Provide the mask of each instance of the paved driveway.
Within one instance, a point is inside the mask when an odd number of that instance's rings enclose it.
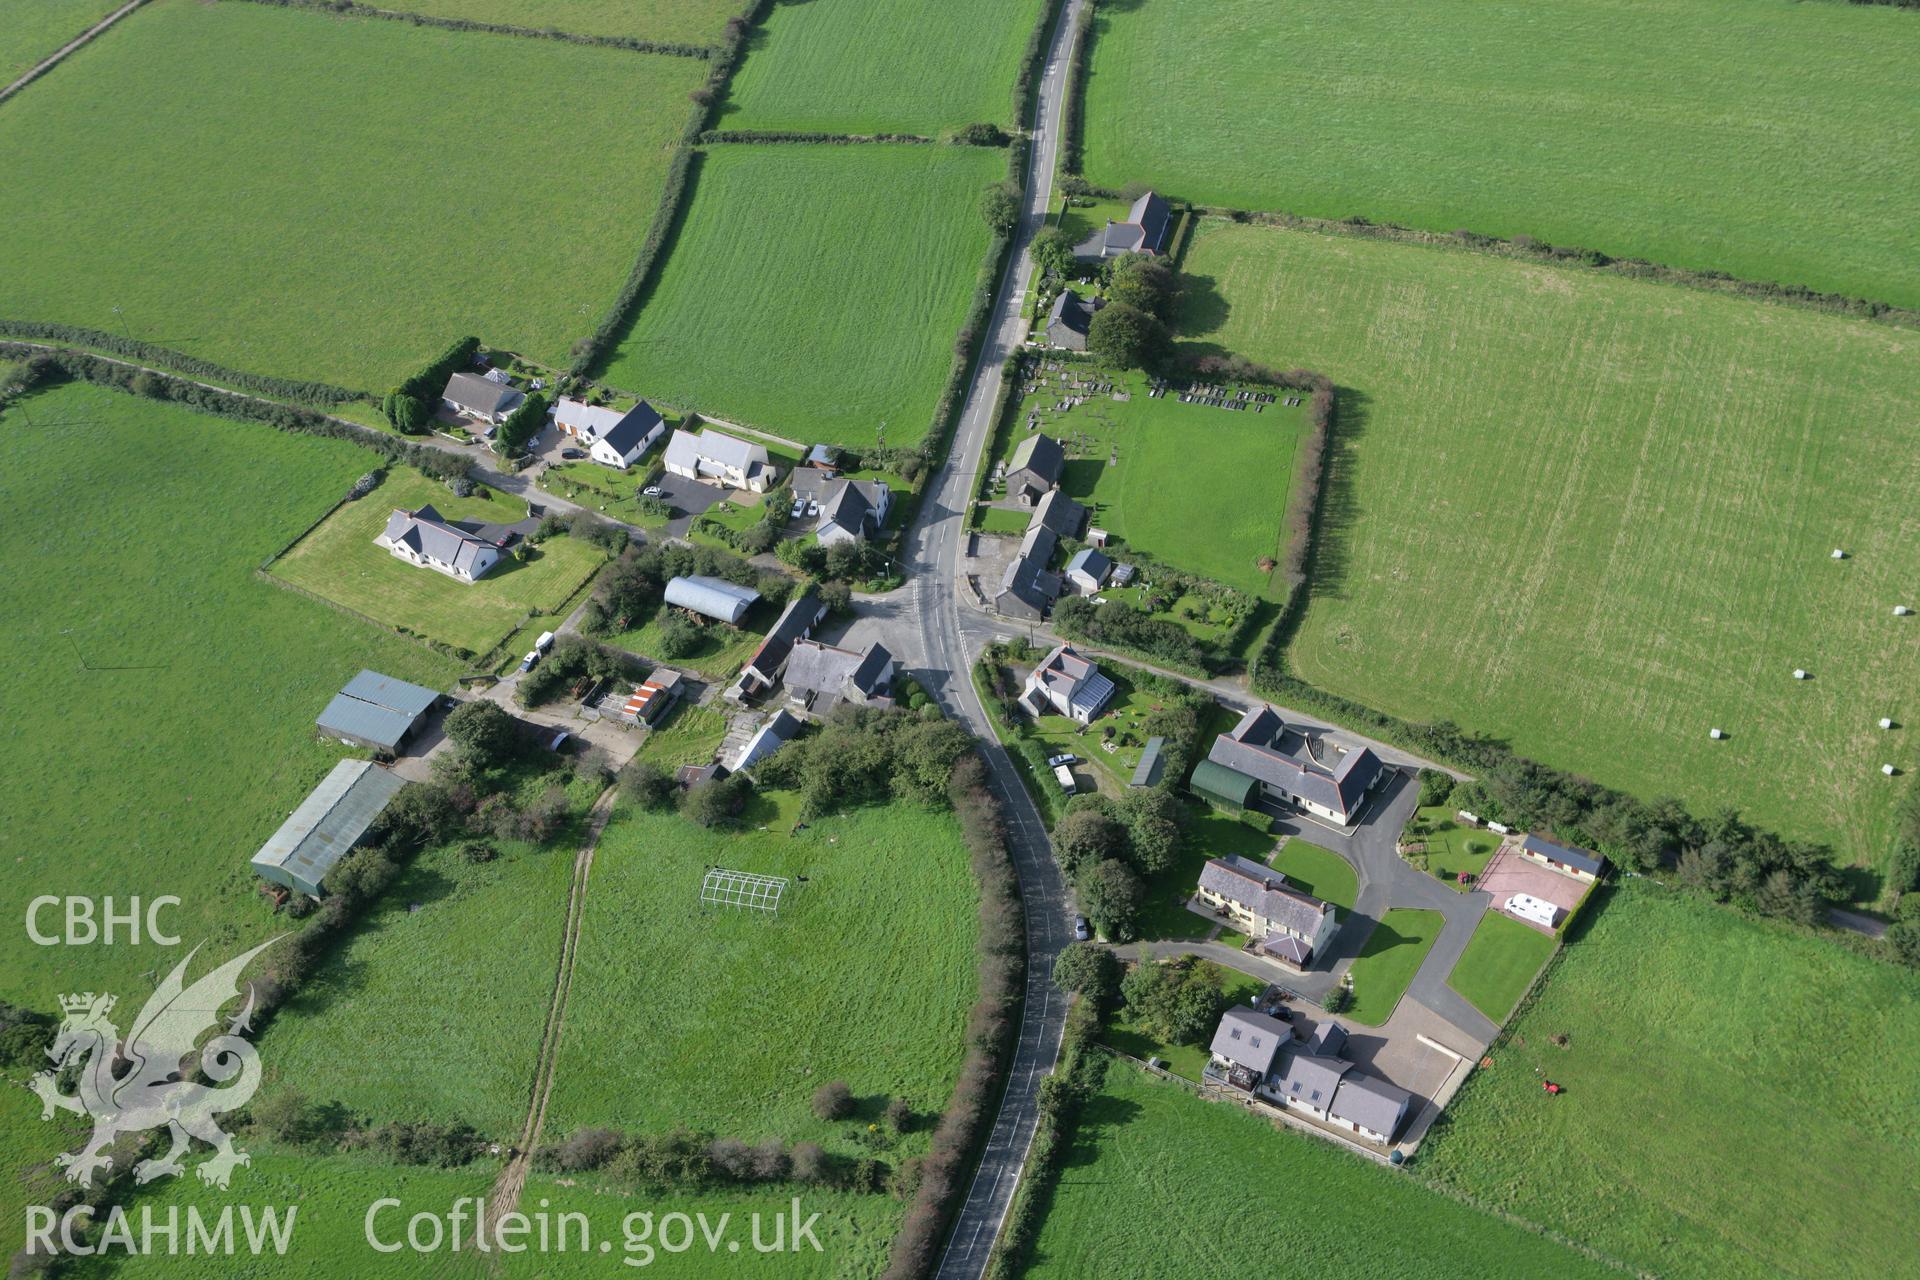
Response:
[[[663,492],[663,498],[674,512],[673,518],[664,526],[662,532],[666,537],[684,538],[694,519],[729,496],[726,490],[703,482],[664,473],[656,483]]]

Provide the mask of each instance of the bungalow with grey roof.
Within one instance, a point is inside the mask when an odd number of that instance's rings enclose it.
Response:
[[[1535,835],[1528,834],[1519,842],[1519,851],[1522,857],[1577,880],[1592,884],[1604,869],[1605,859],[1591,852],[1559,844]]]
[[[1007,495],[1028,506],[1035,505],[1046,493],[1056,487],[1063,473],[1065,460],[1064,451],[1058,442],[1043,433],[1034,433],[1021,440],[1016,446],[1009,460],[1005,480]]]
[[[1115,686],[1092,661],[1081,656],[1065,643],[1055,647],[1027,677],[1020,700],[1022,705],[1035,716],[1053,713],[1065,716],[1080,724],[1087,724],[1102,711],[1115,692]]]
[[[663,459],[666,472],[682,477],[762,494],[775,487],[779,475],[765,447],[706,427],[699,434],[677,429],[670,439]]]
[[[562,398],[557,406],[554,421],[561,431],[586,445],[589,456],[604,465],[625,470],[664,434],[665,420],[644,400],[625,412],[589,404],[572,398]]]
[[[1111,568],[1111,560],[1102,552],[1089,546],[1077,552],[1067,563],[1063,576],[1066,583],[1082,595],[1094,595],[1104,585]]]
[[[1102,303],[1099,298],[1083,298],[1072,289],[1063,289],[1053,303],[1044,330],[1047,341],[1053,347],[1080,352],[1087,351],[1091,320]]]
[[[1363,810],[1370,792],[1388,776],[1388,770],[1367,747],[1344,750],[1331,765],[1315,757],[1304,736],[1288,728],[1270,708],[1257,706],[1245,713],[1234,729],[1216,738],[1207,760],[1218,768],[1208,773],[1214,779],[1228,774],[1256,785],[1260,794],[1287,803],[1342,826],[1351,825]]]
[[[891,488],[884,482],[846,479],[824,469],[804,468],[794,473],[791,486],[796,498],[818,506],[819,514],[814,527],[818,541],[827,547],[842,542],[876,538],[881,533],[892,504]]]
[[[498,426],[524,401],[524,395],[510,385],[465,372],[451,374],[442,397],[442,405],[459,415]]]
[[[1331,905],[1288,886],[1283,876],[1261,864],[1235,855],[1207,860],[1197,882],[1196,899],[1209,909],[1229,919],[1241,933],[1262,942],[1264,951],[1299,968],[1305,969],[1332,938],[1337,929],[1337,914]]]
[[[475,583],[497,564],[514,535],[503,526],[446,520],[431,504],[414,510],[395,509],[375,542],[397,558],[417,566],[429,568],[467,584]]]
[[[1105,226],[1074,247],[1074,256],[1082,262],[1096,262],[1134,252],[1160,255],[1167,251],[1166,241],[1172,222],[1170,204],[1155,192],[1149,190],[1132,203],[1125,221],[1109,221]]]

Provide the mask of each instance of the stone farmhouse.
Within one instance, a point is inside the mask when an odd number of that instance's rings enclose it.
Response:
[[[1290,887],[1283,876],[1260,863],[1231,855],[1207,860],[1200,875],[1195,897],[1198,904],[1231,922],[1236,930],[1259,942],[1262,952],[1296,969],[1306,970],[1332,939],[1338,926],[1336,910],[1325,902]]]
[[[795,643],[810,636],[814,627],[826,617],[827,609],[810,585],[792,597],[743,669],[727,696],[737,701],[764,693],[775,685],[785,670]]]

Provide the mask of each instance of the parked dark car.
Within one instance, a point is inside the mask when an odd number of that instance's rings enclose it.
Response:
[[[585,458],[587,456],[585,452],[577,448],[568,447],[561,450],[560,456],[566,460],[577,460]]]

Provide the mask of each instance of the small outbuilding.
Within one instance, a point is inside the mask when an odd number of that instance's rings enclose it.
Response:
[[[1573,878],[1589,883],[1595,881],[1604,868],[1605,860],[1594,853],[1562,845],[1535,835],[1527,835],[1520,841],[1519,850],[1522,857]]]
[[[363,668],[327,705],[315,722],[320,735],[389,755],[395,754],[443,696],[439,692]]]
[[[737,624],[747,611],[760,597],[755,589],[722,579],[704,575],[690,575],[672,578],[664,590],[664,600],[669,605],[679,607],[732,624]]]
[[[1111,568],[1111,561],[1104,553],[1091,547],[1084,547],[1069,560],[1063,576],[1080,594],[1091,595],[1096,593],[1106,581]]]
[[[406,785],[405,780],[381,766],[362,760],[341,760],[250,860],[254,871],[264,880],[316,898],[324,895],[327,874],[353,848],[397,792]]]
[[[1196,766],[1190,779],[1190,787],[1195,794],[1208,802],[1234,810],[1243,810],[1251,803],[1259,784],[1254,778],[1211,760],[1203,760]]]
[[[1164,767],[1163,757],[1164,737],[1156,736],[1148,740],[1129,783],[1131,788],[1142,788],[1157,785],[1161,779]]]

